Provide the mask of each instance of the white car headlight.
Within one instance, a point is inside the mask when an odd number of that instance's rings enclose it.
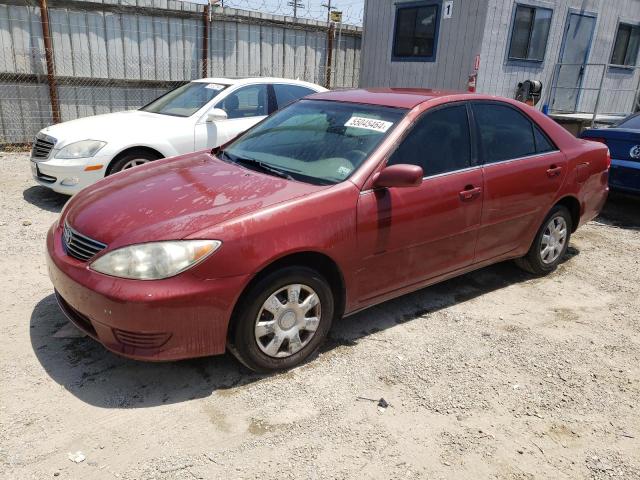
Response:
[[[221,242],[217,240],[178,240],[147,243],[128,246],[117,249],[102,256],[89,265],[92,270],[105,274],[117,277],[142,280],[154,280],[167,278],[175,275],[199,263],[221,246]]]
[[[72,143],[62,148],[55,156],[55,158],[64,159],[87,158],[93,157],[96,153],[106,145],[106,142],[95,140],[84,140]]]

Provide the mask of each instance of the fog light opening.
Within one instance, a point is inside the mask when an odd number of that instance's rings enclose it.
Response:
[[[69,177],[62,180],[61,183],[62,186],[74,186],[78,184],[79,182],[79,178],[77,177]]]

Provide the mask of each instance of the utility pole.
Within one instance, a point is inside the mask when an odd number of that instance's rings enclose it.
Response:
[[[328,3],[325,3],[321,4],[322,7],[327,8],[327,23],[330,23],[331,20],[330,19],[331,10],[335,9],[335,7],[332,7],[332,0],[328,0]]]
[[[301,2],[300,4],[300,0],[292,0],[286,3],[288,5],[293,7],[293,17],[296,18],[297,18],[297,9],[300,8],[304,8],[304,6]]]

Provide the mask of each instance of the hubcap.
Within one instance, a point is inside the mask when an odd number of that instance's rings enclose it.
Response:
[[[284,287],[271,294],[263,304],[258,314],[255,325],[255,336],[257,344],[261,351],[270,357],[281,358],[290,356],[299,351],[311,341],[320,323],[321,313],[320,299],[313,289],[308,286],[299,284],[292,284]]]
[[[540,249],[540,254],[542,262],[546,264],[550,264],[557,260],[561,254],[566,243],[568,234],[566,221],[563,217],[559,216],[551,219],[546,226],[542,238]]]
[[[149,162],[151,160],[145,159],[132,159],[127,162],[123,165],[122,170],[129,169]]]

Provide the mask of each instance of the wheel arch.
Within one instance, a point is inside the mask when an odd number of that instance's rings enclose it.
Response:
[[[580,221],[581,213],[581,206],[579,201],[575,196],[568,195],[558,200],[553,206],[560,205],[565,206],[569,211],[571,215],[572,225],[571,233],[575,232],[578,227]]]
[[[141,145],[139,146],[134,146],[128,147],[121,151],[112,158],[107,167],[106,171],[106,175],[109,175],[114,164],[120,159],[124,156],[130,153],[135,152],[143,152],[152,154],[156,156],[158,160],[166,157],[165,155],[156,149],[151,147]]]
[[[315,251],[300,251],[287,254],[281,257],[274,259],[257,272],[244,288],[239,296],[233,309],[228,328],[227,335],[228,339],[232,338],[236,322],[235,320],[238,313],[238,309],[246,293],[259,281],[266,276],[279,269],[291,266],[307,267],[318,271],[327,281],[332,291],[335,301],[335,307],[334,318],[340,318],[344,313],[346,302],[346,286],[343,274],[337,263],[332,258],[325,254]]]

